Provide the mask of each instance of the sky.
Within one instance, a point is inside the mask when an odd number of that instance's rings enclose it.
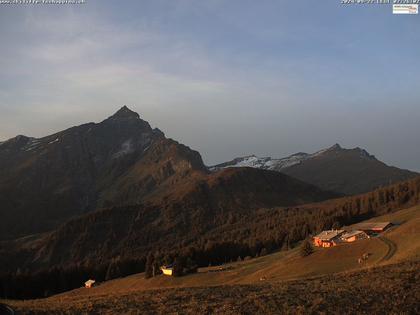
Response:
[[[337,143],[347,148],[362,147],[386,163],[400,167],[420,171],[420,57],[420,15],[393,15],[391,5],[342,5],[340,0],[259,0],[205,0],[169,0],[129,1],[85,0],[85,4],[49,5],[0,5],[0,141],[22,134],[29,136],[40,137],[86,122],[99,122],[126,105],[170,137],[200,152],[206,164],[211,165],[249,154],[263,156],[282,157],[298,152],[313,152]]]

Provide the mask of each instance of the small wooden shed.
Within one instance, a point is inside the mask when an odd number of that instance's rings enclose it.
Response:
[[[90,279],[86,281],[85,284],[85,288],[90,288],[94,286],[96,282],[95,280]]]
[[[173,266],[171,265],[165,265],[160,268],[163,274],[168,276],[172,276],[173,274]]]

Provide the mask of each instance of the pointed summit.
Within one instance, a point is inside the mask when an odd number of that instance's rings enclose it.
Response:
[[[342,150],[342,146],[341,148],[340,144],[337,143],[335,144],[331,147],[330,146],[329,150]]]
[[[150,125],[147,121],[141,119],[139,114],[133,111],[124,105],[124,106],[120,108],[117,112],[100,123],[108,126],[110,125],[115,126],[123,126],[127,132],[138,132],[141,128],[142,132],[153,133],[152,129]],[[135,130],[131,129],[127,129],[128,127],[132,128],[136,128]]]
[[[138,119],[140,118],[139,114],[131,110],[126,106],[125,105],[119,109],[115,114],[110,117],[112,119]]]

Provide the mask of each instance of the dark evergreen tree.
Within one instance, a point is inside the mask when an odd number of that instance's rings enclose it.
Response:
[[[186,267],[186,261],[184,257],[182,256],[178,256],[175,260],[173,266],[173,276],[181,276],[184,274],[184,270]]]
[[[308,256],[313,253],[314,250],[311,242],[310,239],[305,239],[302,244],[300,248],[300,253],[301,257],[305,257]]]
[[[149,253],[146,260],[145,269],[145,278],[149,278],[154,277],[155,274],[154,269],[154,257],[152,253]]]

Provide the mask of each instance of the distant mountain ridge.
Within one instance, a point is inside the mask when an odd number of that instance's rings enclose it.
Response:
[[[23,136],[18,136],[0,144],[0,239],[10,239],[35,233],[46,232],[74,217],[99,209],[135,205],[162,205],[176,202],[186,208],[194,204],[198,207],[204,206],[208,208],[243,208],[254,209],[261,206],[290,205],[323,200],[339,195],[322,190],[279,173],[249,169],[223,172],[221,176],[211,176],[199,153],[165,136],[158,128],[154,129],[136,113],[124,106],[113,115],[99,123],[88,123],[68,129],[40,139]]]
[[[284,158],[276,159],[269,157],[259,157],[252,155],[233,159],[233,160],[210,167],[210,171],[216,171],[224,168],[233,167],[249,167],[282,172],[286,174],[317,186],[323,189],[350,195],[367,192],[384,185],[406,180],[418,176],[419,174],[411,171],[399,169],[388,165],[376,159],[374,155],[369,154],[366,150],[360,148],[348,149],[343,148],[338,144],[332,145],[332,147],[318,151],[312,154],[304,153],[297,153]]]
[[[255,155],[251,155],[243,157],[236,158],[230,161],[226,162],[210,167],[210,170],[217,170],[222,168],[231,167],[250,167],[270,170],[279,171],[282,169],[298,164],[308,159],[315,157],[324,153],[331,150],[340,150],[341,148],[340,144],[336,144],[330,148],[321,150],[316,152],[312,154],[301,152],[291,155],[287,157],[278,159],[269,157],[258,157]],[[363,150],[368,157],[369,155],[367,152]]]

